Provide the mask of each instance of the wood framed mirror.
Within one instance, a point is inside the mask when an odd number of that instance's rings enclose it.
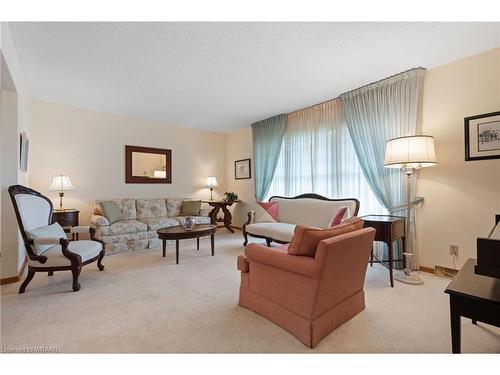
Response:
[[[125,145],[125,173],[126,183],[171,183],[172,177],[172,167],[171,150],[147,147]]]

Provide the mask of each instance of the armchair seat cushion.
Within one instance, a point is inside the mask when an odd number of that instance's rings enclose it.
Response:
[[[81,256],[83,262],[98,256],[102,249],[102,246],[100,242],[88,240],[82,240],[78,241],[69,241],[68,250]],[[70,266],[71,264],[70,260],[63,255],[61,245],[56,245],[44,252],[43,256],[47,256],[47,261],[43,264],[37,261],[30,259],[28,263],[33,267],[47,267]]]
[[[116,235],[132,233],[145,232],[147,231],[147,226],[145,223],[135,220],[126,220],[124,221],[117,222],[108,226],[100,227],[101,234],[104,236]]]
[[[147,225],[148,230],[151,231],[155,231],[162,228],[165,228],[179,225],[178,221],[172,218],[164,217],[160,218],[152,218],[142,219],[141,222]]]
[[[290,242],[293,237],[296,224],[276,222],[266,222],[264,223],[258,223],[250,224],[246,226],[245,230],[248,234],[253,235],[261,236],[271,238],[275,240],[286,242]]]
[[[191,216],[194,218],[195,222],[195,224],[210,224],[211,222],[210,217],[202,216]],[[180,225],[180,221],[185,219],[188,216],[178,216],[173,218],[173,219],[177,220],[179,223]]]

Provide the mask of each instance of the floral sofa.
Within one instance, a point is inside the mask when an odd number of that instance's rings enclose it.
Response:
[[[188,200],[184,198],[161,199],[117,199],[97,200],[91,201],[92,223],[96,230],[95,237],[105,242],[106,246],[106,251],[112,253],[157,247],[161,246],[161,242],[158,238],[156,230],[162,228],[180,225],[180,221],[184,218],[181,214],[183,201]],[[110,224],[107,218],[103,216],[101,205],[105,201],[115,201],[121,210],[123,220],[112,224]],[[200,216],[194,216],[196,224],[210,224],[209,209],[200,209]]]

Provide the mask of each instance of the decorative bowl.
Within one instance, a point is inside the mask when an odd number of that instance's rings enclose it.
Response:
[[[180,221],[180,222],[184,229],[185,229],[188,231],[192,230],[192,229],[195,225],[195,220],[193,217],[189,216],[181,220]]]

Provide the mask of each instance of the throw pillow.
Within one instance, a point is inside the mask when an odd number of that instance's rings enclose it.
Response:
[[[354,226],[356,230],[363,229],[364,227],[364,221],[363,219],[356,216],[353,216],[348,219],[343,221],[342,225],[343,224],[346,224],[345,223],[354,225]]]
[[[332,227],[336,225],[341,224],[344,217],[347,211],[347,208],[348,207],[344,206],[340,208],[339,209],[336,213],[332,218],[330,222],[329,227]]]
[[[33,240],[37,239],[46,238],[67,238],[66,234],[58,222],[53,223],[53,224],[37,228],[27,232],[28,237]],[[36,245],[35,248],[35,252],[39,255],[41,255],[49,249],[56,245]]]
[[[278,209],[279,207],[278,202],[263,202],[257,201],[258,206],[255,211],[255,223],[270,222],[276,222],[278,217]]]
[[[116,222],[122,221],[123,219],[122,211],[121,210],[117,203],[113,201],[102,201],[101,205],[103,216],[107,218],[110,224],[112,224]]]
[[[200,212],[201,204],[201,200],[193,200],[191,201],[184,201],[182,204],[182,209],[181,216],[199,216]]]
[[[349,223],[344,223],[333,227],[324,229],[297,225],[295,228],[294,235],[288,249],[288,253],[292,255],[301,255],[313,257],[315,256],[317,246],[321,240],[325,239],[356,230],[356,225]]]

